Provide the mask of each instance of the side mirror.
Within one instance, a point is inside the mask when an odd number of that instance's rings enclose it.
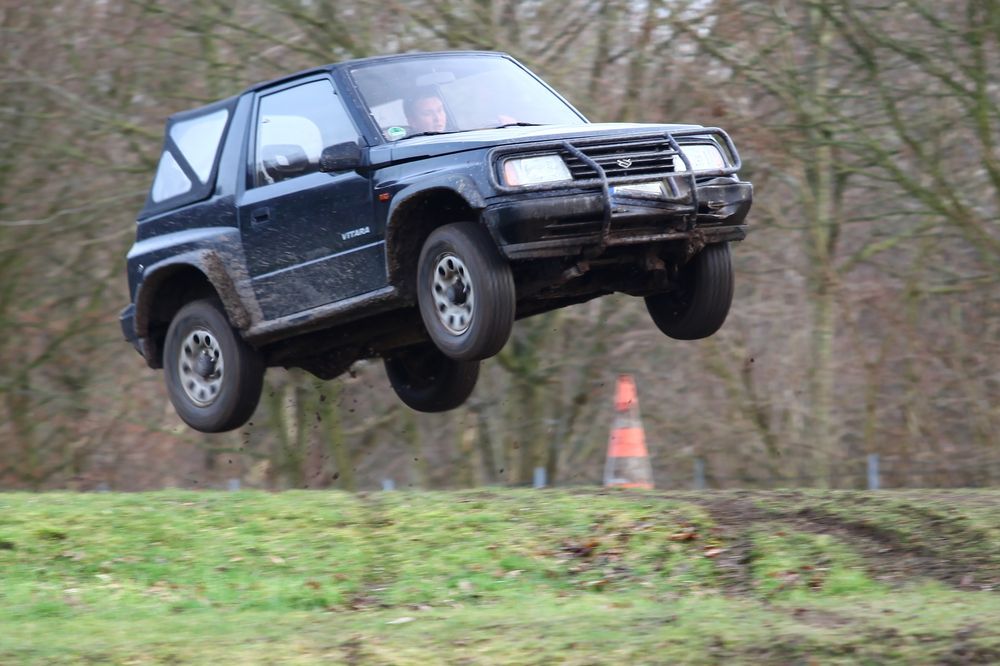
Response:
[[[320,172],[334,172],[358,169],[362,164],[363,153],[358,143],[353,141],[336,144],[324,149],[320,155],[319,168]]]

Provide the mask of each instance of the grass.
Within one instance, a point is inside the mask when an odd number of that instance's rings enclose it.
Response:
[[[1000,633],[987,618],[1000,617],[1000,519],[993,510],[1000,493],[751,493],[679,494],[491,489],[450,493],[391,493],[287,492],[0,495],[0,663],[216,663],[496,664],[691,663],[988,663],[1000,659]]]

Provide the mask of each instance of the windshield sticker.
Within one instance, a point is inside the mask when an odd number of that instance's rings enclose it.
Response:
[[[404,137],[408,134],[405,128],[397,126],[388,127],[386,131],[388,138],[393,139],[399,139]]]

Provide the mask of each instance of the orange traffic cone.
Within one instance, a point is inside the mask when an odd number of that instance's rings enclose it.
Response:
[[[610,487],[639,488],[653,489],[652,471],[647,452],[643,428],[639,411],[635,382],[631,375],[623,374],[618,377],[615,402],[615,416],[610,435],[604,479],[604,485]]]

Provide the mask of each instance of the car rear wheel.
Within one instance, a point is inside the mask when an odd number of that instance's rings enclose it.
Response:
[[[656,326],[669,337],[681,340],[694,340],[708,337],[717,332],[726,320],[733,299],[734,281],[729,243],[720,243],[706,246],[686,264],[680,270],[675,288],[668,292],[645,297],[646,306]]]
[[[402,402],[414,410],[422,412],[441,412],[451,410],[463,404],[472,392],[478,380],[480,361],[456,361],[446,356],[432,344],[423,344],[401,350],[384,359],[385,370],[392,387]]]
[[[420,255],[417,273],[417,295],[421,317],[432,341],[446,356],[459,361],[473,361],[491,357],[500,351],[510,336],[515,316],[515,288],[510,266],[500,254],[487,230],[477,223],[463,222],[443,226],[433,231],[425,242]]]
[[[215,299],[202,299],[185,304],[175,315],[168,329],[164,345],[164,366],[166,383],[170,399],[182,420],[199,431],[212,433],[232,430],[243,425],[253,413],[261,395],[265,366],[258,352],[247,344],[230,325],[220,303]]]

